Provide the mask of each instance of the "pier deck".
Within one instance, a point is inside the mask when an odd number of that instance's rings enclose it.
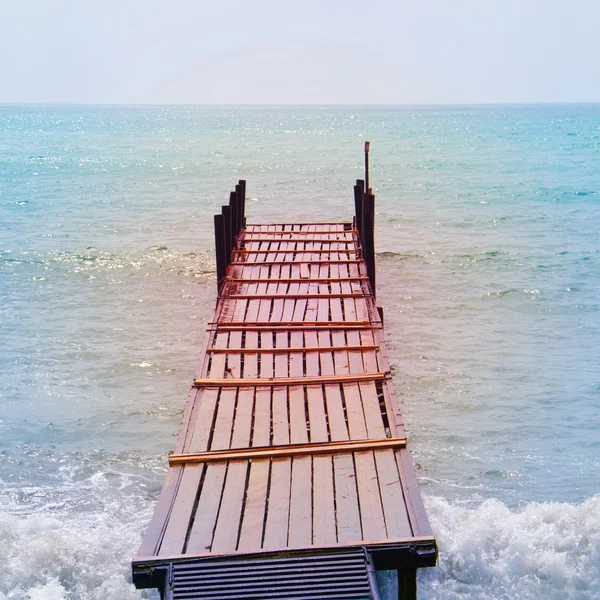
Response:
[[[400,598],[415,598],[415,569],[436,564],[436,547],[418,491],[385,350],[382,327],[356,223],[246,225],[239,215],[225,277],[220,284],[215,314],[208,326],[208,335],[159,502],[132,568],[137,587],[160,587],[164,598],[379,598],[375,570],[398,570]]]

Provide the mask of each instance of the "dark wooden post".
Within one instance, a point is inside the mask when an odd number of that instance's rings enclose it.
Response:
[[[238,220],[236,236],[237,235],[239,236],[244,226],[243,222],[244,218],[243,211],[244,211],[243,204],[243,191],[242,186],[239,184],[235,186],[236,199]]]
[[[365,183],[363,180],[357,179],[355,189],[355,205],[357,225],[357,229],[362,242],[363,241],[364,227],[364,216],[365,210],[364,201],[364,187]]]
[[[417,600],[417,586],[416,569],[407,569],[403,570],[398,570],[398,600]]]
[[[370,264],[370,278],[374,296],[376,292],[376,281],[375,258],[375,230],[374,232],[375,224],[375,196],[368,192],[365,197],[365,203],[366,209],[370,215]]]
[[[371,212],[369,213],[375,214],[375,196],[372,194],[366,194],[365,197],[365,207],[366,212]]]
[[[370,193],[369,178],[369,154],[370,142],[366,141],[364,146],[365,160],[365,191],[367,194]]]
[[[245,212],[246,190],[246,180],[239,180],[239,184],[241,188],[241,198],[242,196],[241,205],[241,228],[245,228],[246,225],[245,220]]]
[[[240,180],[234,191],[230,192],[229,204],[222,207],[222,213],[214,216],[215,236],[215,246],[217,269],[217,277],[219,288],[224,277],[226,277],[227,269],[232,260],[232,252],[236,245],[237,239],[245,225],[245,200],[246,180]]]
[[[231,210],[229,206],[222,206],[222,211],[224,222],[225,241],[225,245],[227,264],[231,263],[233,246],[232,239],[232,231]]]
[[[365,191],[365,184],[364,180],[358,179],[356,181],[356,185],[358,185],[361,189],[362,194],[364,195]]]
[[[370,282],[373,295],[375,297],[376,293],[375,262],[374,239],[374,214],[368,211],[365,215],[363,252],[367,268],[367,272]]]
[[[231,226],[232,248],[236,247],[235,246],[236,238],[238,234],[239,230],[239,223],[238,206],[237,195],[235,191],[230,193],[229,205],[231,213]]]
[[[354,190],[355,202],[355,224],[361,241],[363,254],[365,261],[373,295],[375,296],[376,292],[375,256],[374,237],[375,197],[371,192],[369,178],[369,156],[370,142],[366,141],[364,149],[365,155],[365,181],[357,180]]]
[[[223,214],[214,215],[215,240],[217,275],[217,284],[219,288],[222,281],[226,275],[226,273],[228,262],[226,255],[225,235]]]
[[[357,180],[357,185],[354,186],[355,211],[356,227],[362,244],[363,241],[363,216],[364,212],[363,203],[364,197],[362,188]]]

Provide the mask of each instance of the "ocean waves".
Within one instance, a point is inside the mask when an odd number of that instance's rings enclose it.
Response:
[[[88,247],[75,251],[20,250],[3,253],[0,259],[1,292],[0,329],[6,344],[3,354],[4,368],[0,374],[0,397],[2,404],[0,432],[5,448],[25,441],[35,444],[54,444],[91,449],[113,444],[125,449],[154,445],[168,450],[177,426],[203,334],[202,323],[208,319],[213,307],[205,299],[213,293],[215,282],[211,256],[199,250],[181,251],[157,245],[143,249],[117,252]]]
[[[111,275],[121,272],[125,278],[144,269],[144,276],[153,276],[165,273],[198,278],[214,281],[214,255],[205,251],[179,251],[160,244],[146,249],[116,252],[109,250],[103,250],[90,246],[75,251],[57,250],[43,252],[33,249],[13,251],[9,249],[0,250],[0,263],[6,271],[15,272],[15,268],[19,267],[18,276],[24,276],[40,281],[49,277],[67,277],[80,274],[93,278],[99,275]],[[109,283],[120,283],[119,279],[109,279]]]
[[[114,469],[99,460],[85,478],[72,485],[67,481],[65,490],[54,493],[49,485],[29,488],[25,492],[38,498],[33,506],[0,492],[0,539],[3,543],[4,575],[0,583],[0,600],[64,600],[130,600],[157,596],[136,591],[131,584],[129,558],[135,554],[145,526],[151,515],[162,471],[156,467],[145,475],[131,471],[131,464],[125,463]],[[419,597],[424,599],[451,600],[510,600],[514,599],[595,600],[600,594],[600,496],[594,496],[579,504],[530,502],[513,509],[493,498],[470,508],[441,498],[425,496],[427,510],[439,544],[440,556],[438,567],[421,571],[419,575]],[[393,578],[387,581],[383,577],[383,587],[393,592]]]
[[[4,475],[0,488],[0,541],[2,545],[3,574],[0,580],[0,600],[77,600],[100,599],[127,600],[153,596],[140,594],[131,585],[129,558],[136,552],[143,531],[152,513],[165,468],[163,456],[144,456],[137,453],[66,453],[48,449],[25,447],[0,454],[0,466]]]
[[[577,600],[592,600],[600,597],[600,495],[596,495],[579,504],[530,502],[512,510],[499,500],[489,499],[473,509],[450,503],[441,497],[427,497],[426,504],[431,523],[438,540],[440,555],[440,567],[420,572],[420,597],[442,600],[510,600],[514,599]]]

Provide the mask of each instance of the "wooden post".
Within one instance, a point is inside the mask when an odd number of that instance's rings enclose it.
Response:
[[[356,212],[357,226],[357,230],[359,231],[359,235],[361,239],[361,243],[363,242],[364,230],[364,214],[365,210],[364,203],[364,186],[365,184],[363,180],[357,179],[355,189],[355,210],[360,208],[360,212]]]
[[[224,221],[225,243],[226,257],[227,264],[228,266],[232,259],[233,242],[232,235],[231,207],[227,206],[222,206],[222,213]]]
[[[231,212],[231,225],[232,247],[234,249],[236,238],[239,232],[239,225],[238,204],[237,195],[235,191],[230,193],[229,205]]]
[[[375,262],[374,239],[374,218],[373,213],[368,212],[365,214],[364,233],[364,241],[363,248],[365,261],[373,295],[375,298],[376,292]]]
[[[367,194],[370,193],[369,178],[369,154],[370,142],[366,140],[364,149],[365,155],[365,191]]]
[[[398,570],[398,600],[417,600],[417,586],[416,569],[407,569],[403,570]]]
[[[360,187],[363,195],[365,192],[365,184],[364,180],[358,179],[356,181],[356,185]]]
[[[375,214],[375,196],[372,194],[366,194],[365,199],[365,211],[370,213]]]
[[[218,288],[220,288],[221,283],[226,274],[228,263],[226,256],[225,235],[223,214],[214,215],[215,241],[216,264],[217,284]]]
[[[242,198],[241,203],[241,228],[245,228],[246,225],[245,220],[245,212],[246,190],[246,180],[239,180],[239,184],[241,188],[241,194]]]
[[[363,206],[363,197],[364,199],[362,188],[358,183],[354,187],[355,211],[356,227],[357,231],[358,230],[361,243],[363,242],[363,215],[364,211]]]
[[[243,191],[242,187],[239,183],[235,187],[236,198],[238,221],[236,235],[239,235],[244,226],[243,221],[244,218],[243,213]]]
[[[374,235],[375,195],[366,193],[362,197],[362,225],[360,229],[362,242],[363,254],[367,269],[367,274],[369,278],[374,298],[376,294],[376,281],[375,258]],[[358,180],[356,185],[364,183]]]

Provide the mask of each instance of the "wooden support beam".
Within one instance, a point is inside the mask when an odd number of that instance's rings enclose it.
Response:
[[[323,260],[317,259],[315,260],[303,260],[281,261],[273,261],[249,262],[236,261],[232,262],[232,266],[241,267],[255,267],[258,265],[262,266],[283,265],[314,264],[358,264],[362,262],[360,259],[341,259]],[[289,250],[282,250],[281,253],[292,253],[295,251]]]
[[[171,466],[182,464],[200,463],[235,460],[248,460],[337,453],[346,452],[371,451],[406,447],[406,438],[386,438],[380,439],[355,440],[336,442],[312,443],[234,449],[192,453],[172,454],[168,457]]]
[[[232,283],[279,283],[317,283],[340,282],[367,281],[370,280],[368,276],[359,276],[355,277],[306,278],[247,278],[239,278],[227,277],[227,280]]]
[[[291,321],[278,321],[274,322],[266,321],[257,321],[253,322],[239,321],[217,321],[208,323],[208,326],[216,326],[220,328],[232,327],[264,327],[277,329],[284,328],[297,328],[304,329],[321,328],[340,327],[352,329],[365,327],[370,329],[376,326],[369,321],[325,321],[321,322],[317,321],[307,321],[299,323]]]
[[[417,600],[417,586],[416,569],[403,569],[397,571],[398,577],[398,600]]]
[[[247,294],[228,294],[220,295],[219,299],[229,300],[234,299],[297,299],[328,298],[359,298],[370,296],[370,294],[353,293],[319,294],[312,294],[308,293],[304,294]]]
[[[308,239],[291,237],[287,238],[261,237],[249,237],[246,233],[240,240],[241,243],[248,242],[254,243],[255,242],[271,242],[275,243],[284,242],[293,242],[305,244],[310,243],[333,244],[339,244],[343,243],[350,244],[356,244],[357,239],[352,237],[350,238],[338,239],[322,238]],[[323,232],[314,232],[313,235],[321,234]],[[272,236],[274,232],[268,232],[268,236]]]
[[[320,385],[372,381],[381,380],[385,379],[386,374],[382,372],[370,373],[343,375],[306,377],[284,377],[264,379],[256,378],[234,378],[222,379],[198,378],[194,380],[194,387],[254,387],[269,386]]]
[[[207,330],[223,332],[228,331],[283,331],[340,331],[363,330],[372,330],[381,329],[381,325],[368,322],[350,322],[346,324],[327,324],[327,322],[317,323],[307,323],[306,325],[290,324],[266,323],[259,324],[253,323],[242,324],[222,322],[218,323],[208,324]]]
[[[248,225],[249,232],[253,232],[256,227],[260,228],[267,226],[288,227],[309,226],[314,225],[318,226],[331,225],[341,225],[350,228],[352,223],[326,222],[304,222],[300,223],[294,222],[296,223],[275,223],[253,224]],[[272,232],[276,234],[281,233],[285,234],[290,233],[302,233],[313,234],[316,232],[312,232],[304,230],[285,230],[278,232]],[[317,233],[341,233],[351,231],[351,229],[332,229],[328,230],[321,230]]]
[[[255,249],[247,249],[243,248],[234,250],[234,254],[287,254],[291,253],[296,254],[320,254],[343,253],[359,253],[360,255],[361,250],[356,248],[336,249],[321,249],[317,250],[301,248],[303,249],[269,249],[265,250]]]
[[[220,554],[220,557],[224,558],[259,557],[266,560],[283,554],[287,556],[302,556],[305,552],[310,554],[327,550],[334,551],[368,547],[370,551],[392,549],[396,550],[404,547],[413,548],[425,547],[430,548],[435,545],[435,538],[431,536],[413,536],[400,538],[391,538],[384,540],[362,540],[358,542],[340,543],[332,545],[328,544],[313,544],[309,546],[299,546],[292,549],[288,546],[248,552],[238,551]],[[149,567],[155,565],[164,564],[164,558],[158,558],[153,555],[144,555],[140,554],[134,558],[136,563]],[[211,551],[194,553],[193,558],[206,558],[215,556]],[[169,556],[169,560],[190,559],[190,554],[173,554]]]
[[[348,346],[331,346],[315,347],[287,348],[222,348],[214,347],[205,349],[207,353],[254,353],[277,354],[281,354],[301,352],[321,352],[344,351],[379,351],[380,346],[376,345],[350,345]]]

